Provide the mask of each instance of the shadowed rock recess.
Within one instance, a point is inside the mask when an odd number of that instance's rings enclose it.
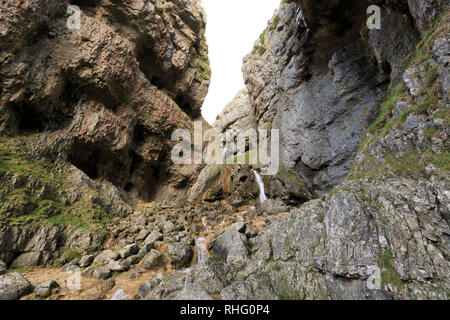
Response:
[[[266,200],[261,204],[257,173],[263,165],[176,165],[171,162],[172,132],[180,127],[193,131],[193,120],[204,121],[199,111],[208,90],[210,74],[207,43],[204,36],[206,17],[199,0],[119,0],[71,1],[81,9],[81,30],[69,30],[66,26],[68,1],[11,0],[0,5],[0,299],[347,299],[450,299],[450,139],[450,3],[445,0],[357,0],[283,0],[242,65],[245,87],[226,106],[213,125],[228,143],[245,130],[280,129],[280,167],[277,175],[263,177]],[[370,30],[366,23],[370,4],[381,8],[381,29]],[[227,156],[247,160],[256,150],[247,142],[244,155],[229,149]]]

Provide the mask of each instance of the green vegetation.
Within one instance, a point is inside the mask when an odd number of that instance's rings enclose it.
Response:
[[[435,119],[443,119],[445,125],[450,125],[450,107],[446,106],[445,106],[434,113],[433,116]]]
[[[293,288],[290,281],[284,277],[282,278],[281,278],[277,286],[276,287],[277,294],[280,300],[300,300],[304,299],[305,295],[305,294],[296,289]]]
[[[83,191],[84,197],[71,204],[66,201],[68,195],[63,191],[71,188],[73,183],[63,174],[64,168],[56,169],[52,163],[31,158],[26,152],[27,148],[34,142],[35,136],[9,138],[0,136],[0,179],[0,194],[0,219],[6,219],[13,222],[41,225],[47,223],[59,225],[63,224],[83,229],[96,229],[105,225],[109,218],[103,208],[89,200],[89,196],[93,191],[88,189]],[[14,177],[16,182],[13,184],[10,177]]]
[[[382,175],[389,169],[395,174],[401,176],[407,175],[410,173],[420,173],[423,171],[427,164],[433,164],[440,172],[448,172],[450,169],[450,151],[447,150],[441,154],[436,154],[429,150],[421,152],[413,152],[399,158],[393,156],[387,157],[384,161],[374,165],[369,169],[365,171],[357,173],[352,172],[348,177],[349,180],[359,179],[363,177],[369,177],[371,180]]]
[[[278,15],[274,17],[272,21],[272,23],[270,27],[270,31],[271,31],[275,30],[278,25],[280,21],[281,20],[279,15]]]
[[[383,284],[390,284],[396,287],[397,287],[401,286],[403,282],[402,281],[399,275],[395,270],[394,261],[392,253],[390,249],[388,249],[380,255],[378,263],[381,270],[381,279]]]
[[[260,44],[255,45],[252,51],[254,53],[258,53],[259,55],[263,55],[266,51],[267,50],[266,46],[265,46],[267,29],[265,29],[261,34],[259,38],[259,42]]]
[[[261,34],[259,38],[259,40],[262,46],[263,45],[265,44],[265,41],[267,30],[266,28]]]

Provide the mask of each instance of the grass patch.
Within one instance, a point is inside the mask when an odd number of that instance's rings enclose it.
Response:
[[[279,15],[278,15],[273,18],[270,28],[270,31],[272,31],[276,29],[281,19]]]
[[[391,251],[392,250],[388,249],[380,255],[379,260],[379,266],[381,270],[381,279],[383,284],[390,284],[396,287],[397,287],[401,286],[403,282],[398,274],[395,269],[393,256]]]
[[[24,137],[0,137],[0,175],[6,175],[0,188],[0,218],[13,222],[40,225],[49,223],[58,225],[63,224],[86,230],[103,228],[110,218],[100,205],[91,202],[88,197],[79,199],[71,204],[64,200],[67,196],[64,191],[74,184],[63,174],[64,168],[56,169],[52,163],[31,158],[27,153],[28,146],[34,142],[35,136],[28,136]],[[16,177],[17,182],[14,186],[8,178],[9,174]],[[32,187],[28,186],[30,178],[34,186],[35,181],[41,185]],[[86,189],[83,195],[87,196],[94,191]],[[45,192],[40,192],[43,187]]]
[[[348,177],[349,180],[360,179],[367,176],[370,179],[374,179],[384,174],[388,169],[398,176],[406,176],[412,173],[422,173],[427,164],[432,164],[441,172],[446,172],[450,171],[450,151],[447,150],[441,154],[436,154],[429,150],[422,152],[413,152],[408,154],[401,158],[397,158],[393,156],[387,157],[385,161],[377,164],[368,170],[350,174]]]

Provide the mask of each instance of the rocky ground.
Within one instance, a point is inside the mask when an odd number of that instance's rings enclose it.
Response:
[[[8,293],[4,289],[13,290],[7,281],[22,282],[28,285],[23,289],[18,283],[15,295],[24,299],[114,299],[120,295],[119,299],[155,299],[186,298],[199,299],[208,298],[221,299],[222,289],[240,277],[239,273],[246,264],[256,237],[261,233],[265,226],[287,213],[288,207],[281,207],[276,211],[271,207],[271,214],[252,206],[244,206],[235,208],[218,203],[209,206],[191,207],[180,209],[165,207],[155,203],[140,204],[137,211],[125,219],[118,219],[109,225],[106,240],[100,250],[83,252],[74,250],[67,250],[63,253],[62,258],[46,267],[20,267],[10,269],[0,280],[0,297],[5,298]],[[80,287],[74,287],[73,278],[80,274]]]

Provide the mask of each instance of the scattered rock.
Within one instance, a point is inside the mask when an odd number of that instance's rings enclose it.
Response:
[[[104,293],[105,293],[109,292],[113,287],[114,289],[115,284],[116,284],[115,280],[111,279],[108,279],[101,282],[101,288]]]
[[[121,258],[125,259],[126,258],[133,254],[137,253],[139,250],[139,248],[137,244],[133,243],[134,244],[130,244],[119,250],[119,254]]]
[[[291,209],[282,202],[282,201],[270,199],[268,199],[264,201],[264,202],[261,206],[260,210],[264,212],[266,212],[271,215],[275,215],[280,213],[287,212]]]
[[[110,261],[115,260],[120,256],[115,252],[111,250],[108,249],[103,251],[100,254],[95,257],[94,262],[101,265],[105,265],[109,263]]]

